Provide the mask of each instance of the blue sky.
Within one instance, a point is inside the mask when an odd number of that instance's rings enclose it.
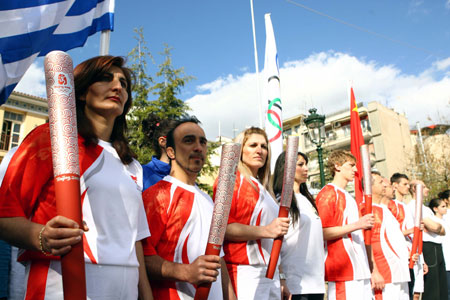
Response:
[[[450,0],[419,1],[413,0],[387,1],[370,1],[254,0],[254,8],[259,61],[259,69],[263,70],[265,37],[264,14],[271,13],[277,44],[281,76],[281,91],[285,118],[298,113],[305,113],[310,106],[316,106],[322,114],[348,107],[346,82],[352,79],[357,101],[378,101],[402,113],[406,113],[412,126],[418,120],[425,125],[442,121],[449,122],[450,104]],[[184,67],[186,74],[196,76],[195,80],[187,84],[181,96],[193,109],[193,113],[203,122],[208,138],[213,139],[218,134],[219,120],[223,135],[232,136],[233,128],[241,130],[250,125],[258,125],[256,82],[250,8],[250,1],[237,0],[223,1],[200,0],[192,1],[171,0],[159,1],[137,0],[130,1],[116,0],[115,29],[111,36],[110,54],[125,55],[136,45],[133,28],[143,27],[148,46],[159,64],[164,42],[172,47],[173,63],[175,67]],[[99,34],[90,37],[85,47],[68,51],[76,64],[99,53]],[[36,81],[43,85],[38,73],[43,63],[38,61],[23,81],[18,89],[34,94],[41,94]],[[152,66],[148,72],[154,72],[156,67]]]

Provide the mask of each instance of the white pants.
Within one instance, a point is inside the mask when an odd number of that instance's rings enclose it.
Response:
[[[327,300],[369,300],[373,299],[372,289],[371,288],[370,279],[366,279],[362,280],[358,280],[338,282],[328,282],[328,287]]]
[[[138,298],[138,284],[139,276],[138,267],[134,267],[107,265],[85,264],[86,280],[87,300],[133,300]],[[63,299],[63,293],[61,269],[60,261],[51,261],[48,267],[44,265],[34,262],[28,262],[26,269],[26,277],[27,287],[25,299],[42,300],[58,300]],[[30,277],[30,268],[37,268],[38,271],[34,271]]]
[[[398,300],[409,300],[408,286],[408,282],[403,282],[401,283],[393,283],[385,284],[385,288],[383,289],[381,293],[374,293],[375,295],[375,300],[389,300],[393,299]]]
[[[267,266],[261,266],[239,265],[237,268],[237,299],[242,300],[274,300],[281,299],[281,291],[278,271],[277,269],[274,275],[274,279],[269,279],[265,277]]]
[[[413,292],[416,293],[423,293],[424,291],[424,283],[423,264],[423,259],[416,263],[415,263],[413,268],[415,279],[414,283],[414,287]]]

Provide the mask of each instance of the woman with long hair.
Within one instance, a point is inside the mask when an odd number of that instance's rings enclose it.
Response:
[[[236,140],[242,145],[232,202],[224,244],[225,259],[235,293],[238,299],[280,299],[280,283],[277,272],[273,280],[265,277],[268,262],[269,262],[273,239],[286,234],[289,226],[289,218],[277,218],[278,212],[278,206],[273,197],[269,183],[270,173],[270,149],[266,133],[260,128],[252,127],[239,134]]]
[[[448,226],[444,221],[443,218],[447,211],[447,205],[443,199],[436,198],[429,201],[429,207],[435,215],[430,218],[442,226],[442,233],[445,232],[445,234],[441,235],[428,231],[424,231],[423,236],[423,251],[424,259],[428,267],[428,272],[424,277],[424,293],[423,295],[424,299],[435,299],[446,300],[448,299],[447,282],[447,278],[445,262],[442,245],[444,239],[447,232]]]
[[[294,184],[294,191],[289,212],[290,223],[288,233],[285,235],[281,253],[281,264],[286,280],[287,287],[292,295],[292,300],[300,300],[313,299],[322,300],[325,292],[324,269],[324,252],[322,226],[320,218],[318,214],[314,198],[308,190],[306,183],[308,176],[308,157],[304,154],[298,151]],[[282,152],[276,161],[273,179],[273,192],[279,201],[282,192],[285,161],[285,152]]]
[[[169,119],[162,119],[154,114],[150,114],[142,121],[142,128],[145,135],[144,141],[151,147],[155,154],[149,163],[142,165],[143,171],[143,189],[144,191],[149,187],[153,185],[170,173],[171,168],[169,159],[166,153],[166,138],[170,130],[174,128],[176,121]]]
[[[49,125],[45,124],[34,129],[25,139],[11,158],[0,188],[0,238],[24,250],[18,259],[26,264],[27,281],[26,285],[26,299],[63,299],[60,257],[69,252],[74,244],[83,242],[85,262],[87,299],[137,299],[138,295],[144,299],[152,299],[151,291],[146,275],[141,240],[149,235],[142,199],[142,168],[134,158],[125,135],[127,126],[125,117],[131,106],[131,73],[122,57],[98,56],[81,63],[74,70],[75,92],[77,116],[82,216],[85,224],[82,229],[73,220],[57,215],[54,191],[55,187],[51,154]]]

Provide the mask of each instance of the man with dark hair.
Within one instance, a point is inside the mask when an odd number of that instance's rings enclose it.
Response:
[[[371,277],[362,229],[371,229],[375,220],[371,213],[360,218],[358,207],[355,200],[345,189],[349,182],[354,180],[356,170],[356,159],[349,151],[337,150],[330,154],[328,160],[328,166],[333,177],[332,183],[326,185],[319,193],[316,199],[316,203],[323,227],[323,235],[326,245],[325,278],[328,282],[328,299],[372,299],[372,293],[370,281]],[[382,276],[374,269],[374,276],[379,278],[373,281],[372,286]]]
[[[405,196],[409,195],[409,190],[410,188],[409,183],[409,179],[406,174],[399,173],[395,173],[391,176],[390,180],[395,192],[395,198],[396,200],[404,202]]]
[[[233,299],[234,294],[227,291],[232,291],[225,262],[219,256],[209,255],[203,255],[206,247],[213,210],[213,201],[208,195],[200,190],[195,184],[197,177],[203,166],[206,158],[207,142],[204,131],[198,124],[198,120],[193,118],[180,121],[168,134],[166,148],[167,154],[171,161],[171,169],[170,174],[144,192],[143,197],[148,222],[152,235],[143,242],[146,266],[155,299],[193,299],[197,285],[205,283],[212,283],[210,294],[210,299]]]

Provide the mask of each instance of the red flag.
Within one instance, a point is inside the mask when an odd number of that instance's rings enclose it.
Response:
[[[355,199],[359,207],[362,202],[363,198],[362,181],[363,174],[362,169],[362,165],[360,151],[360,146],[364,144],[364,139],[362,133],[362,131],[359,114],[354,94],[352,86],[350,89],[350,119],[351,139],[351,143],[350,147],[351,149],[351,153],[355,156],[357,163],[357,170],[354,181],[355,185]]]

